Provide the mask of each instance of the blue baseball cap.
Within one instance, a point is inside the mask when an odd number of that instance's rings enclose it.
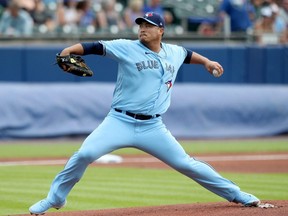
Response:
[[[165,22],[163,18],[160,14],[153,12],[147,12],[143,17],[139,17],[135,19],[135,23],[139,25],[144,21],[145,21],[153,25],[163,28],[165,27]]]

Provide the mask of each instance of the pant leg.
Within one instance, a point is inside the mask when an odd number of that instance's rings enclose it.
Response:
[[[71,190],[76,183],[80,180],[84,173],[88,165],[93,162],[100,157],[117,149],[128,146],[131,141],[131,137],[133,137],[133,129],[131,123],[127,121],[121,116],[114,114],[109,113],[109,114],[99,126],[87,137],[78,151],[70,158],[62,171],[56,176],[51,185],[47,198],[49,202],[55,205],[63,203]]]
[[[137,135],[137,147],[150,154],[156,157],[165,163],[181,173],[192,179],[210,191],[224,198],[229,201],[232,201],[240,191],[239,187],[229,180],[224,178],[217,172],[208,164],[204,162],[195,159],[187,154],[182,147],[166,128],[163,123],[157,123],[157,127],[151,126],[151,130],[148,129],[149,125],[141,129]]]

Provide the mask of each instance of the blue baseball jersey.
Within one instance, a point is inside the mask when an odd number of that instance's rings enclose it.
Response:
[[[131,112],[149,115],[162,114],[167,110],[170,104],[172,88],[173,86],[179,69],[187,55],[187,50],[181,46],[162,43],[162,48],[159,53],[155,53],[142,44],[139,40],[135,40],[117,39],[119,40],[105,41],[101,41],[104,47],[104,55],[113,59],[118,62],[118,71],[117,80],[113,96],[112,107]]]

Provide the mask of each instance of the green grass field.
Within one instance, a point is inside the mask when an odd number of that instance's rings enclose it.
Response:
[[[82,180],[77,184],[68,197],[68,204],[64,211],[129,207],[142,206],[163,205],[183,203],[208,202],[224,201],[223,199],[207,191],[186,177],[181,175],[175,171],[170,169],[111,168],[101,167],[89,167],[86,172]],[[8,215],[28,213],[29,206],[40,199],[45,197],[49,189],[51,182],[57,173],[62,170],[62,166],[0,166],[0,177],[1,181],[0,194],[1,206],[0,211],[0,215]],[[185,141],[181,142],[186,151],[197,154],[206,153],[261,152],[288,152],[288,140],[268,140],[212,141]],[[242,189],[252,193],[264,200],[288,200],[288,173],[275,174],[220,173],[225,177],[229,178],[239,185]],[[68,157],[79,148],[81,142],[43,141],[43,143],[35,141],[31,142],[26,142],[17,143],[7,142],[0,143],[0,159],[15,158]],[[142,152],[132,149],[124,149],[115,152],[121,154],[143,154]]]

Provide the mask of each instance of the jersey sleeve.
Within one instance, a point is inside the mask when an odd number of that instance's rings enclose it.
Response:
[[[185,64],[186,58],[187,60],[187,55],[189,55],[189,53],[187,49],[182,46],[170,44],[166,44],[162,43],[163,46],[165,50],[167,59],[168,61],[173,62],[174,66],[179,69],[184,62]]]
[[[183,48],[186,50],[186,56],[183,63],[186,64],[190,64],[191,59],[193,52],[191,50]]]
[[[115,60],[118,61],[125,58],[126,57],[128,52],[129,52],[128,47],[129,49],[129,40],[122,39],[118,39],[116,40],[104,41],[100,41],[101,44],[103,44],[104,52],[104,56],[106,56]]]
[[[187,63],[186,60],[187,62],[187,58],[189,58],[189,54],[191,54],[190,57],[191,59],[192,52],[189,53],[187,49],[181,46],[175,45],[173,45],[174,49],[172,55],[172,56],[176,57],[176,55],[178,60],[179,58],[179,62],[180,64]],[[189,61],[190,63],[190,58]]]

